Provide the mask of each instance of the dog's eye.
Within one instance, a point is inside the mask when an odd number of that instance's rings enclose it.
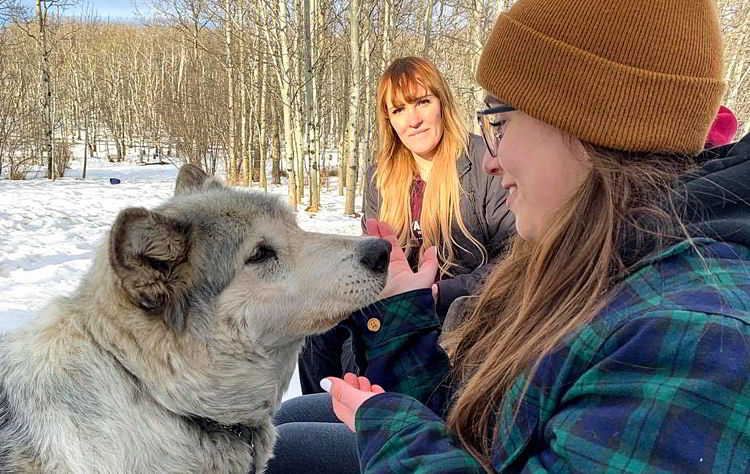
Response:
[[[260,263],[266,260],[276,257],[276,253],[274,249],[266,245],[259,245],[256,249],[253,255],[248,257],[245,262],[247,264],[255,264]]]

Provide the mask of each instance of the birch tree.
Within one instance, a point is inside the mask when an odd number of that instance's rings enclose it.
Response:
[[[350,37],[351,75],[349,102],[348,147],[348,159],[346,179],[345,215],[355,215],[355,199],[358,169],[358,156],[357,151],[358,141],[358,119],[360,64],[360,47],[359,28],[360,0],[350,0]]]
[[[315,92],[316,84],[313,69],[313,35],[312,31],[313,17],[315,13],[315,0],[302,0],[303,8],[302,12],[304,53],[305,83],[306,124],[305,139],[306,152],[310,162],[310,202],[307,211],[312,212],[318,212],[320,207],[319,178],[319,157],[317,152],[316,139],[318,124],[318,119],[315,101]],[[314,2],[311,9],[311,1]]]
[[[15,16],[15,23],[20,28],[35,42],[37,48],[40,80],[38,116],[41,125],[40,154],[46,165],[46,177],[50,179],[56,179],[53,163],[53,76],[51,60],[55,41],[52,37],[58,27],[51,25],[53,19],[58,25],[62,14],[71,4],[68,0],[35,0],[35,14],[33,18],[25,18],[21,7],[17,4],[13,9]]]
[[[428,56],[431,45],[432,37],[431,39],[432,31],[432,21],[434,0],[426,0],[426,3],[424,11],[423,28],[423,34],[421,51],[421,55],[426,58]]]
[[[382,16],[382,39],[381,70],[385,70],[391,60],[392,50],[391,38],[393,25],[392,24],[392,16],[393,0],[384,0],[382,4],[383,11]]]
[[[284,160],[287,172],[288,186],[288,197],[289,205],[295,210],[298,203],[297,184],[295,173],[295,158],[293,150],[292,113],[290,78],[292,72],[290,61],[288,33],[288,13],[285,0],[278,0],[277,5],[278,11],[274,21],[274,25],[278,40],[275,70],[281,99],[281,113],[284,135]],[[264,28],[267,42],[271,45],[268,28]]]
[[[471,11],[471,39],[470,43],[471,53],[471,63],[472,71],[476,71],[481,53],[483,42],[482,31],[481,26],[484,13],[484,8],[481,0],[472,0],[473,4]],[[472,88],[473,94],[473,102],[468,110],[476,109],[483,100],[483,90],[475,83]],[[479,126],[476,121],[472,121],[474,133],[479,133]]]
[[[511,7],[515,0],[496,0],[496,13],[498,14],[502,12],[507,11]]]
[[[229,122],[227,133],[227,152],[229,159],[229,166],[227,171],[230,182],[236,182],[237,178],[236,133],[236,120],[234,106],[235,98],[234,75],[234,65],[232,49],[233,37],[233,20],[232,16],[233,8],[233,4],[232,0],[225,0],[225,19],[224,23],[226,60],[225,68],[227,83],[227,110]]]
[[[265,49],[259,46],[257,54],[258,58],[258,63],[255,69],[260,69],[260,76],[258,88],[258,112],[255,116],[256,118],[255,123],[259,138],[259,145],[258,149],[260,166],[259,167],[259,185],[266,191],[268,191],[268,186],[266,172],[267,160],[266,145],[266,128],[265,124],[266,108],[267,101],[266,97],[267,87],[267,69],[268,63]],[[260,44],[259,40],[256,44]]]

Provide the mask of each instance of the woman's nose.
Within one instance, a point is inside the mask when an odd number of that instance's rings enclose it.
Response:
[[[489,151],[490,150],[485,150],[482,161],[482,166],[485,173],[489,175],[493,175],[498,176],[502,175],[503,171],[502,167],[500,165],[498,157],[493,157]]]
[[[422,124],[423,120],[420,114],[415,107],[411,107],[407,109],[407,114],[408,125],[413,128],[417,128]]]

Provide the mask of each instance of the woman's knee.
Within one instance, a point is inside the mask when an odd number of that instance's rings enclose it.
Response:
[[[266,474],[301,472],[311,474],[326,473],[359,474],[359,464],[356,447],[356,435],[347,429],[344,424],[324,423],[287,423],[277,427],[278,435],[274,451],[274,458],[270,461],[266,470]]]
[[[328,422],[335,423],[339,422],[332,410],[332,402],[329,394],[325,393],[317,394],[305,395],[287,400],[281,405],[274,418],[274,425],[278,426],[289,423],[300,422]]]

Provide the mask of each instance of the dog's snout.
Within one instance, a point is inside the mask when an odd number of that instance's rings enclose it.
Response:
[[[391,245],[387,240],[381,239],[369,239],[362,245],[362,255],[359,261],[366,267],[377,272],[382,272],[387,269],[390,257]]]

